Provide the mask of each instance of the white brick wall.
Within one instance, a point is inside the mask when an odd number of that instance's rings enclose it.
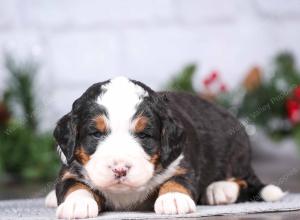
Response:
[[[8,50],[20,57],[26,57],[30,54],[34,55],[40,60],[42,67],[37,82],[41,103],[39,107],[40,116],[44,119],[43,128],[52,127],[56,120],[65,113],[70,110],[71,104],[90,84],[118,75],[123,75],[143,81],[156,89],[161,88],[170,76],[185,65],[195,61],[199,66],[195,82],[196,87],[200,86],[201,79],[213,69],[218,69],[223,75],[224,80],[232,87],[238,84],[248,69],[253,65],[262,65],[267,67],[273,55],[282,50],[291,50],[300,64],[300,0],[190,0],[88,0],[0,0],[0,93],[5,86],[6,73],[3,64],[3,51]]]

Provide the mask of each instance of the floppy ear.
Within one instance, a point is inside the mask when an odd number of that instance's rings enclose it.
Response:
[[[53,134],[56,141],[65,157],[67,163],[68,163],[72,162],[73,158],[73,154],[76,144],[77,128],[77,124],[74,117],[72,113],[70,112],[64,116],[59,120],[55,129],[54,130]],[[61,158],[65,158],[62,156],[61,154]]]
[[[185,137],[183,128],[180,122],[176,120],[167,105],[168,100],[165,98],[161,101],[164,102],[161,107],[162,111],[160,116],[161,122],[161,152],[160,156],[162,165],[165,169],[172,162],[181,154],[184,142],[185,142]]]

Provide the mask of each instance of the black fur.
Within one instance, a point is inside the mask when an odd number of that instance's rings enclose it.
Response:
[[[77,120],[71,112],[61,118],[58,122],[53,134],[56,140],[64,154],[65,155],[68,162],[69,164],[73,159],[73,154],[76,143],[77,131]]]
[[[79,98],[73,103],[72,107],[72,111],[61,118],[58,122],[56,127],[53,132],[54,138],[66,157],[68,164],[70,164],[74,158],[74,152],[75,148],[81,144],[86,142],[90,142],[89,138],[88,133],[92,133],[89,119],[98,114],[103,114],[107,115],[107,112],[95,103],[97,97],[103,92],[101,87],[110,81],[106,81],[101,83],[97,83],[93,85]],[[87,148],[86,150],[91,154],[95,151],[96,142],[94,139],[94,144],[91,145],[90,143],[83,145]]]
[[[182,166],[188,169],[188,173],[181,179],[186,179],[185,184],[189,185],[195,196],[195,200],[199,203],[206,203],[205,196],[205,190],[210,183],[217,181],[225,180],[233,177],[238,179],[245,180],[249,187],[243,191],[241,201],[250,200],[257,196],[263,185],[254,173],[251,167],[251,152],[249,139],[244,129],[238,120],[225,110],[211,103],[193,95],[185,93],[180,93],[166,92],[159,95],[165,95],[169,100],[169,107],[176,118],[180,121],[184,128],[186,139],[183,150],[184,158],[182,162]]]
[[[146,153],[152,156],[159,153],[159,165],[156,173],[162,172],[182,153],[184,157],[179,166],[187,171],[170,179],[180,184],[189,190],[194,200],[199,204],[206,204],[205,191],[208,185],[213,182],[228,179],[233,177],[247,182],[248,188],[242,190],[238,201],[245,201],[254,200],[264,185],[260,181],[253,172],[250,163],[251,156],[249,139],[244,129],[237,120],[225,110],[196,96],[185,93],[165,92],[157,93],[138,81],[131,81],[148,92],[149,96],[145,98],[138,108],[134,118],[141,114],[149,118],[149,122],[143,134],[134,134],[139,140]],[[74,103],[71,111],[59,121],[53,134],[68,160],[68,165],[63,167],[63,171],[67,170],[76,174],[76,178],[67,182],[60,179],[56,187],[59,203],[63,202],[64,196],[68,189],[77,181],[89,185],[79,161],[74,158],[74,150],[80,146],[84,146],[85,151],[91,155],[95,150],[99,140],[92,136],[95,126],[90,119],[100,114],[108,115],[104,108],[96,103],[96,98],[103,92],[102,85],[110,81],[94,84],[78,99]],[[136,206],[136,210],[147,207],[153,210],[153,199]],[[155,198],[157,194],[157,188],[149,198]]]

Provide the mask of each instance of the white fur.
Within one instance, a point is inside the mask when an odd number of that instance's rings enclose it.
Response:
[[[62,219],[72,219],[85,218],[89,218],[96,217],[98,214],[98,210],[99,212],[98,206],[91,193],[86,190],[82,189],[73,192],[68,195],[63,203],[59,205],[59,206],[56,211],[56,217]]]
[[[154,208],[155,212],[158,214],[184,214],[194,212],[196,211],[196,207],[195,203],[191,198],[191,197],[185,194],[177,192],[170,192],[159,196],[155,203]]]
[[[113,79],[109,83],[103,86],[104,93],[98,98],[97,102],[102,105],[106,108],[109,115],[109,122],[111,127],[118,131],[125,131],[122,129],[129,129],[132,117],[136,112],[136,107],[140,104],[144,97],[148,96],[148,93],[141,87],[135,84],[128,79],[124,77],[117,77]]]
[[[45,206],[49,208],[53,208],[57,207],[57,200],[55,190],[51,190],[53,191],[49,192],[45,199]]]
[[[169,167],[160,174],[157,174],[150,179],[146,184],[137,188],[122,192],[123,193],[117,192],[115,193],[111,191],[102,191],[104,194],[109,204],[118,210],[127,210],[133,208],[139,202],[143,202],[148,196],[151,192],[168,179],[174,175],[177,169],[180,162],[183,158],[183,155],[180,155],[177,159],[170,164]]]
[[[207,188],[206,191],[207,200],[210,205],[230,204],[236,202],[237,199],[239,194],[239,186],[237,183],[230,181],[219,181],[211,183]]]
[[[272,185],[267,185],[262,189],[260,193],[261,197],[264,201],[270,202],[274,202],[279,200],[284,197],[287,193],[283,192],[278,186]]]
[[[59,145],[57,147],[57,151],[59,155],[62,162],[62,163],[67,164],[67,160],[66,157],[61,149]]]
[[[106,138],[102,141],[100,141],[94,154],[89,158],[91,158],[85,167],[89,176],[94,184],[102,190],[121,191],[126,191],[133,187],[138,187],[146,183],[152,176],[154,171],[154,167],[152,163],[150,163],[150,157],[143,149],[137,139],[131,134],[132,130],[133,117],[135,114],[138,106],[147,94],[141,87],[136,85],[124,77],[118,77],[111,80],[111,82],[103,86],[103,94],[99,96],[97,102],[106,109],[108,116],[106,119],[107,126],[110,132]],[[116,184],[119,180],[115,179],[112,169],[117,166],[120,167],[130,167],[130,168],[126,177],[121,179],[123,185]]]

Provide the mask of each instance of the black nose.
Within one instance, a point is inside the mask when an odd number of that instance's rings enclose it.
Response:
[[[120,168],[113,168],[112,171],[114,172],[115,178],[119,178],[118,179],[122,177],[125,177],[127,174],[128,168],[124,167]]]

